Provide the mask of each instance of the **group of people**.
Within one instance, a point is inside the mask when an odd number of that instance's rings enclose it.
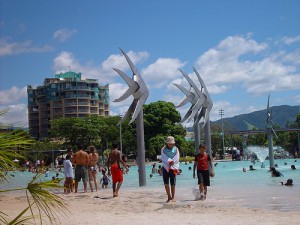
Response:
[[[73,180],[74,182],[74,192],[77,193],[78,189],[78,184],[81,180],[83,181],[84,191],[87,192],[87,179],[89,182],[90,188],[92,192],[98,190],[97,169],[98,171],[97,164],[99,157],[94,146],[89,147],[89,154],[83,150],[83,146],[79,143],[76,153],[73,153],[71,149],[68,149],[66,157],[64,161],[65,179],[65,192],[69,193],[73,191]],[[162,165],[157,169],[155,164],[153,165],[152,172],[161,174],[163,178],[163,181],[167,197],[166,203],[172,202],[176,202],[175,195],[176,177],[181,170],[179,167],[179,159],[180,155],[178,147],[175,144],[175,137],[169,136],[166,141],[166,145],[161,150],[161,157]],[[128,173],[128,167],[122,158],[122,154],[118,149],[118,144],[114,142],[107,160],[107,176],[104,167],[102,170],[102,176],[100,182],[103,188],[107,187],[108,183],[110,181],[109,177],[112,176],[112,181],[113,197],[119,197],[119,191],[123,182],[123,172]],[[193,177],[195,180],[197,174],[200,196],[200,200],[205,200],[207,195],[207,187],[210,186],[210,176],[214,176],[214,172],[211,158],[205,151],[205,145],[199,145],[199,152],[195,157],[193,171]],[[73,174],[73,164],[75,167],[75,174]],[[121,165],[124,167],[125,171],[121,170]]]
[[[83,181],[84,191],[87,192],[87,181],[89,181],[89,185],[92,192],[98,190],[98,181],[97,177],[98,173],[98,164],[99,156],[94,146],[89,146],[89,154],[83,150],[83,145],[78,144],[76,154],[70,149],[67,150],[67,154],[65,159],[63,163],[65,172],[65,181],[64,185],[65,189],[65,193],[73,192],[73,185],[74,187],[74,192],[77,193],[78,189],[78,184],[81,180]],[[121,153],[118,149],[118,144],[114,142],[112,145],[112,148],[107,161],[107,165],[108,175],[105,168],[101,168],[102,176],[100,180],[100,184],[102,184],[102,188],[107,188],[109,182],[111,182],[109,176],[112,176],[113,196],[117,198],[118,193],[123,181],[123,172],[120,167],[121,163],[125,168],[126,172],[128,172],[128,168],[125,162],[122,160]],[[75,167],[75,175],[73,172],[73,164]]]
[[[176,146],[174,137],[170,136],[166,139],[166,144],[161,150],[161,160],[163,165],[162,172],[163,180],[167,197],[166,203],[175,202],[175,196],[176,176],[179,170],[179,159],[180,155],[179,150]],[[210,186],[210,176],[213,177],[214,175],[214,171],[211,158],[205,151],[206,147],[202,143],[199,147],[199,153],[195,157],[194,161],[193,174],[193,178],[196,179],[196,170],[197,174],[200,196],[200,200],[205,200],[207,195],[207,187]]]
[[[271,172],[271,176],[274,177],[281,177],[285,176],[275,168],[279,166],[276,164],[272,167],[271,166],[269,172]],[[293,185],[293,181],[290,177],[286,182],[287,183],[281,182],[279,182],[283,185],[287,186],[291,186]],[[250,165],[249,168],[250,171],[257,170],[252,166],[254,165]],[[296,169],[295,165],[291,165],[291,169],[293,170],[297,170]],[[243,167],[243,172],[246,172],[247,171],[245,167]],[[284,165],[287,165],[287,163],[284,163]]]

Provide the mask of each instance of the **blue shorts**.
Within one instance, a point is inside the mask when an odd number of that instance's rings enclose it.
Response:
[[[168,185],[170,181],[171,186],[175,186],[176,184],[176,175],[175,175],[173,170],[169,170],[169,172],[167,172],[167,171],[163,166],[162,172],[163,170],[163,180],[165,185]]]

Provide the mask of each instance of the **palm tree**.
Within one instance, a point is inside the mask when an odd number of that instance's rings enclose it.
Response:
[[[12,225],[28,223],[33,224],[39,222],[41,225],[45,218],[49,220],[51,224],[59,221],[57,213],[65,215],[67,210],[66,205],[59,196],[53,193],[53,190],[64,187],[56,181],[41,181],[40,177],[42,173],[37,173],[29,183],[23,187],[4,190],[0,190],[1,194],[13,191],[24,191],[27,199],[28,205],[25,209],[16,216],[13,220],[9,221],[8,215],[1,211],[0,212],[0,223]],[[0,183],[8,180],[6,176],[6,171],[15,171],[20,169],[20,165],[13,159],[20,159],[24,157],[19,152],[28,150],[34,141],[33,139],[28,138],[27,132],[21,130],[16,131],[6,132],[0,133]],[[0,117],[7,111],[4,110],[0,111]],[[18,152],[15,152],[17,148]],[[37,210],[37,216],[35,214]]]

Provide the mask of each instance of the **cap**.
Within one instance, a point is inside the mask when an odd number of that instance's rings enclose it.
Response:
[[[168,144],[175,144],[175,140],[173,136],[168,136],[166,142]]]

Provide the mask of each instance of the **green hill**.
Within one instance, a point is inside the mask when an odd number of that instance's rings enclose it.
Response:
[[[261,129],[265,129],[267,116],[267,109],[263,110],[261,110],[245,114],[238,115],[230,118],[223,118],[224,126],[228,126],[232,127],[237,130],[245,130],[249,129],[251,130],[254,128]],[[274,124],[280,126],[280,128],[285,128],[287,123],[295,121],[296,117],[299,113],[299,106],[293,106],[283,105],[281,106],[274,106],[269,109],[271,109],[272,117]],[[221,119],[214,122],[212,123],[221,124]]]

